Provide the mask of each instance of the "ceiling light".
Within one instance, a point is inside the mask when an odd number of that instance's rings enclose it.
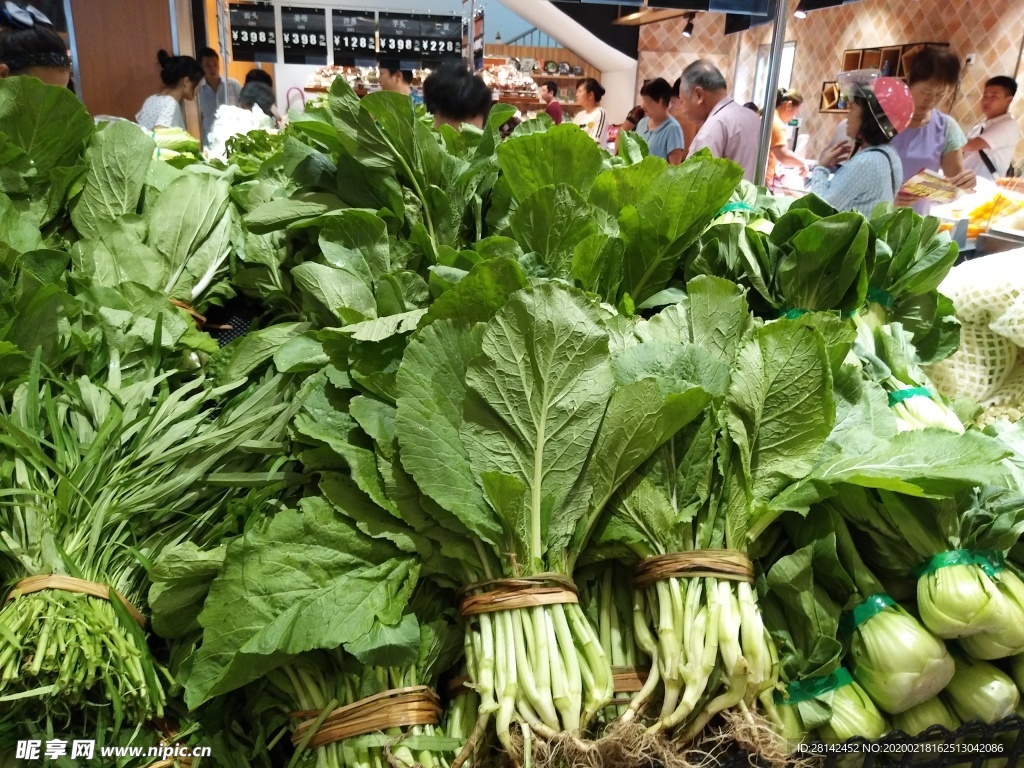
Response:
[[[688,21],[683,31],[683,37],[687,38],[691,37],[694,30],[694,20],[695,14],[691,13],[692,14],[687,14]]]
[[[794,13],[794,16],[799,19],[805,19],[807,16],[807,4],[806,0],[800,0]]]

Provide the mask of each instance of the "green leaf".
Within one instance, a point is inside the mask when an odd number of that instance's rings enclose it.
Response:
[[[454,285],[443,293],[431,304],[421,325],[425,326],[442,319],[459,320],[466,323],[486,322],[501,308],[512,294],[526,286],[526,276],[516,260],[509,258],[495,258],[474,265],[467,274]]]
[[[791,250],[779,262],[775,278],[779,296],[788,307],[812,311],[842,310],[851,311],[861,308],[867,289],[866,256],[871,232],[864,218],[857,211],[834,215],[814,222],[798,231],[786,244]],[[776,228],[771,235],[772,242],[779,244],[781,239]]]
[[[392,270],[386,221],[371,212],[355,209],[342,210],[324,230],[319,241],[326,263],[333,267],[349,271],[363,279],[368,284],[376,281]]]
[[[292,268],[291,275],[297,286],[325,319],[346,324],[376,318],[376,302],[371,286],[350,271],[312,262],[306,262]]]
[[[729,436],[739,450],[738,461],[754,511],[762,509],[789,485],[808,475],[817,463],[835,420],[835,403],[833,397],[831,369],[822,337],[812,329],[793,321],[779,321],[756,330],[738,351],[726,404]],[[728,522],[727,540],[731,547],[746,541],[746,520],[733,519]]]
[[[310,218],[322,215],[333,209],[326,196],[309,195],[288,199],[277,199],[265,203],[246,215],[244,220],[248,229],[255,234],[264,234],[283,229],[292,224]]]
[[[318,648],[332,648],[357,641],[378,624],[394,625],[400,622],[417,577],[417,567],[382,541],[369,539],[319,499],[306,499],[303,512],[287,510],[229,545],[223,569],[213,584],[199,621],[204,629],[203,642],[194,655],[194,663],[184,676],[185,698],[189,708],[260,678],[296,654]]]
[[[292,338],[305,332],[310,326],[304,323],[288,323],[273,326],[249,333],[221,349],[217,356],[211,363],[219,383],[233,382],[245,377],[265,363],[271,360],[280,348]]]
[[[553,277],[571,280],[575,248],[579,242],[597,233],[592,213],[584,198],[565,183],[538,189],[522,199],[519,206],[511,216],[510,227],[513,235],[527,253],[534,252],[550,269]]]
[[[341,329],[338,332],[359,341],[378,342],[394,336],[411,332],[415,330],[420,321],[427,313],[427,309],[418,309],[398,314],[350,324]]]
[[[518,479],[528,491],[529,549],[517,553],[519,564],[528,574],[543,570],[549,557],[564,557],[564,552],[551,551],[542,536],[543,522],[548,513],[565,529],[572,530],[586,507],[569,510],[563,508],[581,475],[614,385],[608,353],[608,338],[578,294],[551,283],[540,283],[533,289],[515,294],[488,325],[481,342],[480,353],[470,364],[466,376],[468,388],[460,434],[475,474],[498,473]]]
[[[466,390],[466,372],[469,361],[479,350],[483,329],[458,326],[449,321],[439,321],[418,332],[408,345],[396,378],[398,390],[396,424],[403,465],[425,494],[456,517],[474,535],[495,547],[501,540],[501,527],[490,513],[480,488],[475,482],[470,464],[469,451],[459,433]]]
[[[274,358],[275,367],[282,373],[316,371],[328,365],[330,359],[323,349],[323,344],[316,336],[315,332],[308,332],[290,338],[275,351]]]
[[[415,616],[411,614],[405,614],[397,625],[392,626],[376,623],[367,634],[346,645],[345,650],[353,656],[363,665],[369,667],[408,667],[417,661],[420,649],[420,625]]]
[[[226,556],[226,545],[208,551],[202,550],[191,542],[184,542],[175,546],[164,549],[157,558],[149,574],[152,583],[148,595],[149,612],[153,631],[160,636],[169,639],[182,638],[201,631],[198,618],[202,610],[212,583],[222,567]]]
[[[701,157],[689,160],[681,166],[666,168],[656,184],[646,188],[633,205],[626,205],[619,215],[619,221],[626,244],[625,275],[621,288],[638,303],[663,289],[676,271],[687,248],[697,238],[729,198],[742,176],[742,169],[730,161]]]
[[[81,103],[69,89],[44,84],[34,77],[14,77],[0,81],[0,134],[4,134],[12,144],[20,149],[31,159],[37,180],[46,179],[51,170],[72,165],[82,156],[86,143],[94,130],[93,121]]]
[[[121,216],[137,211],[155,145],[152,139],[136,126],[126,122],[115,122],[96,134],[85,153],[88,169],[84,182],[84,189],[71,208],[72,223],[83,237],[97,237],[100,224],[116,222]],[[127,260],[127,254],[121,256]]]
[[[602,153],[596,143],[576,127],[568,123],[550,128],[545,132],[511,138],[498,147],[498,159],[503,175],[517,199],[524,200],[537,190],[549,186],[564,184],[584,198],[588,196],[593,185],[604,164]]]

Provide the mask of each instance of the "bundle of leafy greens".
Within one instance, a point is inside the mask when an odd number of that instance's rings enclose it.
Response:
[[[473,326],[441,319],[415,334],[398,369],[396,431],[402,464],[431,503],[424,508],[448,533],[451,549],[459,553],[459,581],[476,592],[487,592],[486,581],[503,578],[569,579],[593,527],[621,483],[660,445],[699,413],[709,398],[701,383],[707,372],[696,347],[637,339],[626,324],[573,290],[553,282],[542,282],[514,294],[488,322]],[[467,662],[470,678],[481,699],[481,718],[495,717],[499,738],[508,749],[514,721],[548,738],[564,732],[580,734],[613,697],[611,667],[595,630],[577,603],[568,602],[478,614],[468,625]]]
[[[374,730],[370,716],[364,734],[329,741],[331,728],[341,725],[343,716],[369,697],[389,695],[419,685],[435,691],[441,675],[449,671],[462,653],[462,630],[454,624],[453,599],[423,581],[399,622],[391,627],[375,624],[365,636],[346,645],[345,650],[317,651],[302,654],[276,669],[252,688],[248,708],[258,717],[280,723],[290,732],[296,728],[296,711],[308,721],[291,738],[297,749],[294,765],[314,764],[321,768],[370,768],[390,763],[397,766],[435,768],[448,765],[451,755],[460,750],[464,741],[446,738],[438,725],[415,725]],[[389,717],[386,701],[374,716]]]
[[[868,279],[867,304],[863,314],[867,322],[874,327],[898,322],[910,334],[922,364],[930,364],[946,358],[955,351],[959,343],[959,328],[951,301],[938,292],[938,287],[956,262],[958,251],[948,233],[939,231],[940,221],[934,217],[919,218],[911,209],[881,206],[871,215],[870,224],[875,239]]]
[[[841,664],[845,649],[838,638],[842,609],[815,578],[814,560],[835,558],[835,536],[825,536],[817,541],[777,560],[768,572],[766,580],[767,591],[762,600],[766,625],[779,649],[781,678],[786,684],[785,690],[776,692],[775,701],[765,701],[766,706],[790,745],[798,743],[816,729],[826,740],[843,741],[856,736],[876,740],[887,731],[885,719],[863,689]]]
[[[35,728],[53,724],[116,731],[134,727],[163,712],[165,675],[148,651],[143,614],[147,566],[163,549],[185,539],[203,540],[204,532],[219,525],[227,503],[256,485],[274,486],[283,479],[284,430],[290,418],[278,377],[244,388],[209,389],[201,379],[176,388],[167,384],[168,374],[157,374],[129,385],[101,384],[82,377],[55,381],[44,377],[37,364],[9,401],[0,402],[0,459],[2,536],[0,543],[8,600],[0,611],[3,644],[0,648],[0,695],[12,717]],[[33,578],[52,575],[87,581],[109,592],[109,599],[66,589],[62,582],[33,591]],[[210,400],[218,404],[215,412],[205,408]]]
[[[633,558],[706,551],[711,558],[724,549],[747,556],[749,526],[785,485],[800,478],[813,466],[832,428],[834,416],[830,364],[822,336],[800,320],[753,327],[741,291],[721,279],[699,278],[688,284],[688,304],[668,308],[649,322],[644,332],[669,343],[692,344],[709,358],[701,364],[713,375],[702,415],[685,430],[675,435],[625,486],[598,538],[601,545],[620,544]],[[661,681],[662,708],[653,730],[680,729],[688,738],[696,735],[715,714],[735,706],[744,712],[765,693],[770,697],[776,681],[778,660],[772,640],[765,630],[751,583],[708,575],[695,578],[676,576],[658,579],[637,593],[637,603],[656,645],[644,648],[654,661],[651,678]],[[796,401],[783,391],[798,386],[805,406],[798,430],[788,410]],[[631,703],[634,713],[653,690],[651,685]]]
[[[917,604],[921,619],[931,632],[942,638],[959,639],[961,646],[977,659],[998,659],[1024,652],[1024,584],[1012,566],[1006,564],[1003,555],[1024,529],[1024,496],[1004,488],[986,487],[962,492],[950,498],[931,500],[909,497],[886,491],[850,489],[828,503],[863,533],[870,544],[867,557],[898,577],[917,576]]]
[[[815,578],[834,601],[845,609],[840,629],[841,639],[846,649],[848,667],[854,679],[884,712],[898,714],[932,698],[946,687],[954,671],[954,662],[942,641],[936,638],[888,595],[880,582],[864,563],[842,517],[826,508],[816,508],[803,522],[787,521],[787,532],[796,547],[815,545],[821,550],[820,538],[827,537],[825,546],[834,540],[836,556],[829,567],[816,567]]]

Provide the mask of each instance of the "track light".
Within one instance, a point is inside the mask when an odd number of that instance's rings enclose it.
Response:
[[[687,15],[688,20],[683,31],[682,35],[686,38],[690,38],[694,30],[694,20],[695,14],[691,13]]]
[[[794,16],[799,19],[805,19],[807,16],[807,4],[806,0],[800,0],[794,13]]]

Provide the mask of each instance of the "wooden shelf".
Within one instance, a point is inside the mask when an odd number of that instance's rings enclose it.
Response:
[[[876,69],[882,71],[888,76],[898,77],[906,81],[910,62],[918,50],[923,47],[946,47],[950,44],[946,42],[918,42],[910,43],[845,50],[842,57],[842,71],[849,71],[861,69]],[[839,99],[838,84],[834,81],[824,81],[819,101],[819,113],[842,114],[848,113],[850,109],[837,109]]]

